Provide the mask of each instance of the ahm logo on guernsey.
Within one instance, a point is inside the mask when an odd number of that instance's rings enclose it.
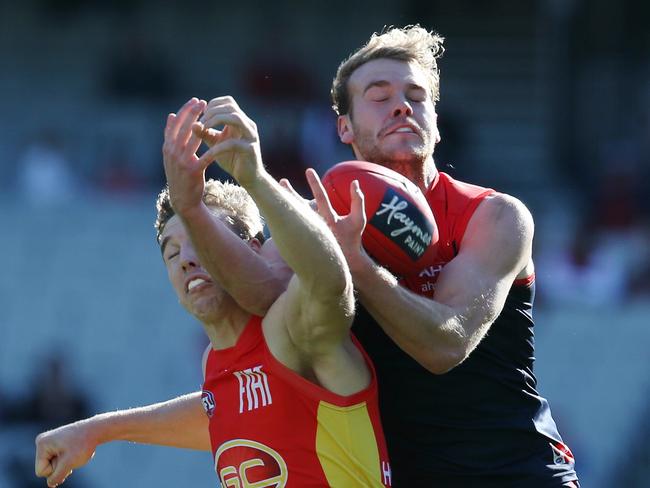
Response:
[[[267,446],[256,441],[245,439],[233,439],[222,444],[215,453],[215,469],[223,487],[242,488],[246,487],[267,488],[282,488],[286,486],[288,477],[288,470],[285,462],[278,452]]]
[[[239,413],[243,413],[244,410],[249,411],[272,404],[272,399],[267,377],[266,373],[262,371],[262,364],[254,367],[232,373],[237,377],[239,384],[239,395],[240,399],[239,406]]]
[[[554,444],[550,444],[552,449],[553,455],[554,464],[565,464],[574,465],[575,461],[574,457],[569,447],[559,441]]]
[[[203,390],[202,392],[201,401],[204,409],[209,418],[213,416],[215,408],[215,401],[214,396],[211,391]]]
[[[437,280],[439,274],[443,268],[445,264],[437,264],[439,265],[434,265],[426,267],[417,275],[421,278],[431,278],[429,279]]]
[[[392,189],[388,188],[378,209],[370,220],[370,223],[406,252],[409,257],[414,261],[418,260],[425,252],[427,248],[432,242],[433,228],[418,209],[403,196]]]

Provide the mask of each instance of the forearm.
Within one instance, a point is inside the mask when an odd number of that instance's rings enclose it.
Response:
[[[348,270],[342,253],[333,234],[322,219],[318,215],[287,192],[268,173],[264,172],[257,179],[246,187],[258,206],[265,218],[279,252],[303,284],[315,289],[321,289],[323,293],[338,294],[348,285]]]
[[[201,263],[212,278],[219,282],[234,299],[247,311],[259,315],[264,315],[270,306],[285,289],[287,278],[278,267],[274,267],[262,256],[254,251],[223,223],[214,219],[206,205],[202,204],[179,215],[190,236]]]
[[[208,428],[208,420],[203,409],[200,392],[196,392],[161,403],[125,410],[100,414],[81,422],[87,423],[87,430],[90,435],[94,436],[97,444],[120,440],[141,443],[209,451],[211,449]]]
[[[352,270],[353,279],[360,301],[386,333],[396,344],[424,367],[436,374],[444,373],[462,361],[467,340],[465,329],[465,318],[456,309],[430,299],[422,297],[401,286],[393,275],[367,258],[368,262],[363,266]]]

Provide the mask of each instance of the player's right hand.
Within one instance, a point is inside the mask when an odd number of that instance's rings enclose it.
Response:
[[[200,119],[192,128],[194,134],[202,139],[209,148],[199,159],[199,165],[206,167],[214,160],[223,169],[236,179],[239,184],[248,189],[248,185],[256,181],[264,171],[262,160],[259,136],[257,126],[238,105],[235,99],[229,96],[213,98],[207,105],[203,114]]]
[[[201,204],[204,190],[204,175],[207,164],[200,164],[196,153],[201,143],[201,139],[192,133],[192,125],[196,122],[206,106],[205,101],[192,98],[175,113],[169,113],[164,133],[164,142],[162,150],[165,174],[169,188],[170,200],[173,208],[181,216]]]
[[[94,455],[97,445],[89,434],[89,424],[83,421],[70,424],[39,434],[36,438],[35,472],[36,476],[46,478],[48,487],[55,487],[63,483],[73,470],[85,465]]]

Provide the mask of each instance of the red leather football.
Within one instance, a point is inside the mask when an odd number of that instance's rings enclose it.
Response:
[[[417,186],[401,174],[380,165],[361,161],[345,161],[330,168],[321,179],[333,207],[341,216],[350,212],[350,185],[353,180],[357,180],[365,198],[365,209],[367,224],[362,237],[362,244],[370,256],[397,276],[411,276],[420,272],[435,259],[439,234],[435,219],[425,197]]]

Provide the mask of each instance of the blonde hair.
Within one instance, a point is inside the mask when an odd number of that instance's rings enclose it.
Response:
[[[372,60],[384,58],[408,62],[416,62],[428,73],[432,98],[435,102],[439,99],[440,77],[437,60],[444,52],[443,42],[444,38],[432,31],[430,32],[418,25],[410,25],[402,28],[390,27],[382,33],[374,33],[366,44],[353,53],[339,65],[331,90],[332,106],[337,115],[344,115],[350,112],[352,107],[348,89],[348,81],[354,71],[362,65]]]
[[[216,211],[226,216],[226,221],[234,232],[246,241],[256,236],[263,243],[263,220],[255,203],[245,189],[233,183],[210,179],[205,182],[205,187],[203,195],[203,201],[211,210]],[[157,214],[156,220],[154,225],[158,242],[166,224],[176,214],[170,202],[169,188],[165,187],[158,196],[156,204]]]

